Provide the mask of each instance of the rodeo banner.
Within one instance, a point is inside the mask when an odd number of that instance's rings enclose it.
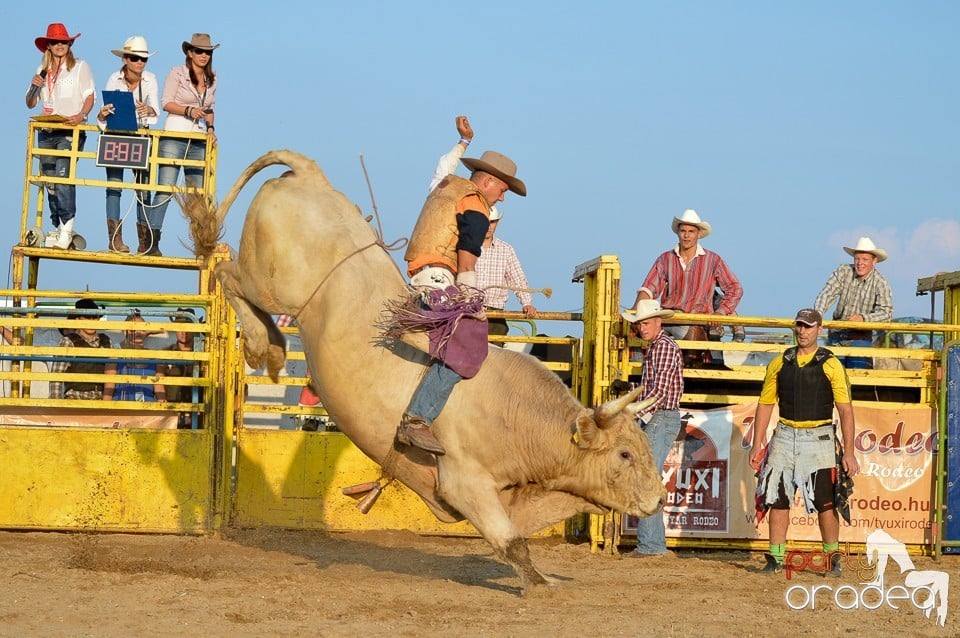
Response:
[[[683,411],[681,432],[664,466],[663,477],[667,498],[663,513],[668,537],[751,539],[767,539],[767,524],[756,525],[754,498],[756,478],[748,460],[753,434],[753,419],[757,404],[745,404],[716,409]],[[907,545],[931,543],[931,500],[934,478],[933,451],[936,447],[936,413],[929,407],[898,409],[855,407],[856,426],[855,449],[862,472],[854,479],[854,491],[850,501],[851,525],[841,522],[841,541],[865,543],[872,530],[885,530]],[[816,516],[805,514],[799,494],[791,507],[790,540],[820,541]],[[623,533],[635,533],[637,519],[625,516]],[[772,433],[779,414],[775,405],[767,439]]]

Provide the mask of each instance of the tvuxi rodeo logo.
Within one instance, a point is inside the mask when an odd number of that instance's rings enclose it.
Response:
[[[903,543],[898,541],[886,532],[878,529],[867,536],[865,556],[851,556],[841,552],[844,566],[862,580],[860,588],[850,585],[833,586],[822,584],[809,586],[795,585],[788,588],[785,594],[785,602],[793,610],[813,609],[832,600],[838,608],[846,610],[859,609],[874,610],[886,605],[897,611],[903,605],[911,605],[929,618],[935,608],[937,624],[944,627],[948,608],[949,574],[941,571],[917,570]],[[829,568],[833,558],[818,552],[790,552],[785,562],[786,579],[790,579],[792,574],[804,571],[822,572]],[[892,558],[903,575],[903,583],[887,586],[885,576],[888,563]]]

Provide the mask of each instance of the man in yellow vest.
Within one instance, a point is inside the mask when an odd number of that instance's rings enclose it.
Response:
[[[488,227],[491,207],[503,199],[507,189],[521,196],[526,196],[526,185],[516,177],[517,165],[503,154],[487,150],[480,158],[464,158],[460,161],[473,172],[468,180],[451,174],[443,178],[430,193],[421,211],[405,255],[412,286],[424,289],[424,306],[449,320],[450,332],[435,340],[431,333],[431,352],[436,359],[422,379],[403,416],[397,435],[398,441],[438,454],[445,454],[443,446],[430,431],[429,427],[442,410],[456,383],[477,373],[487,351],[487,331],[482,292],[477,290],[476,265]],[[434,351],[434,343],[443,344]]]
[[[831,351],[818,345],[823,319],[819,310],[808,308],[798,311],[795,320],[796,346],[788,349],[768,364],[755,416],[750,464],[757,473],[757,509],[761,517],[769,511],[769,539],[770,553],[766,555],[767,564],[763,571],[777,573],[784,570],[785,548],[790,520],[790,506],[796,492],[800,489],[807,514],[816,513],[824,554],[831,559],[826,573],[836,576],[842,572],[839,550],[839,519],[841,512],[849,523],[848,492],[852,479],[859,471],[859,464],[854,453],[855,421],[847,375],[841,363]],[[767,446],[767,432],[775,403],[779,405],[779,421]],[[839,415],[839,442],[834,422],[834,407]]]

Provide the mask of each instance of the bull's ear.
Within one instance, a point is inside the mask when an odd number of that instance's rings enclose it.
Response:
[[[597,424],[591,416],[584,415],[577,418],[576,425],[576,431],[574,435],[574,441],[580,448],[585,449],[591,447],[599,432]]]

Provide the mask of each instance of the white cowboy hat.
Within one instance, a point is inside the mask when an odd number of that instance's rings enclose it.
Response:
[[[503,218],[503,213],[495,206],[491,206],[489,217],[489,222],[496,222]]]
[[[672,230],[676,235],[680,224],[686,224],[698,227],[701,231],[701,239],[706,237],[711,233],[712,229],[711,225],[707,222],[702,220],[694,209],[685,209],[680,217],[674,217],[672,224]]]
[[[157,52],[149,52],[147,41],[143,36],[132,36],[125,41],[122,48],[111,50],[113,54],[119,57],[126,55],[133,55],[145,58],[148,58]]]
[[[888,255],[886,251],[876,247],[872,240],[867,237],[860,237],[855,247],[844,247],[844,251],[853,256],[859,252],[864,252],[872,254],[876,257],[878,262],[881,262],[887,259]]]
[[[642,299],[637,304],[635,308],[622,312],[621,315],[627,322],[632,323],[655,317],[670,317],[675,314],[673,310],[662,309],[659,301],[652,299]]]

